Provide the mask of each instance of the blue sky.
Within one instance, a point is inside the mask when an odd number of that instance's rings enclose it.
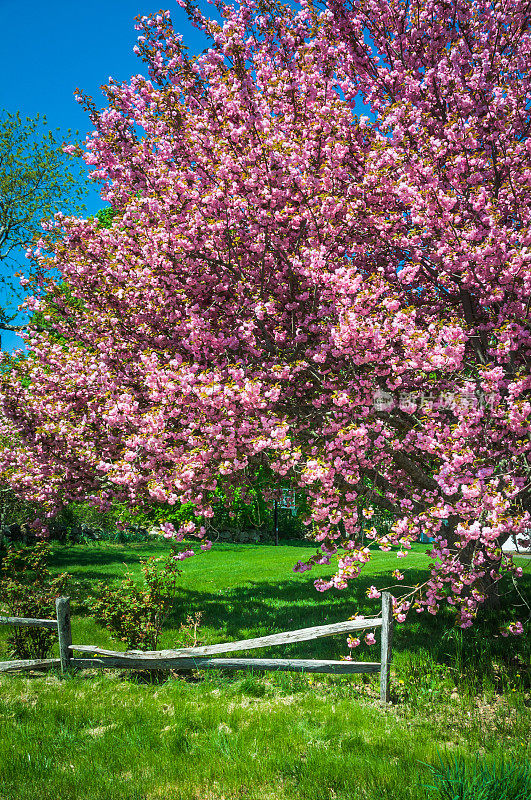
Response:
[[[0,108],[12,112],[20,111],[23,116],[45,115],[51,128],[78,130],[82,139],[92,129],[88,117],[73,98],[76,86],[93,97],[98,107],[104,105],[104,98],[99,88],[111,76],[117,80],[127,80],[132,75],[144,72],[145,65],[131,52],[138,34],[134,29],[134,17],[139,14],[147,14],[169,8],[176,31],[182,33],[191,53],[199,53],[205,46],[205,40],[189,23],[185,13],[174,0],[92,0],[78,3],[74,0],[27,0],[23,3],[13,0],[0,0],[0,18],[2,25],[2,46],[0,50],[0,73],[3,77],[0,87]],[[87,202],[88,213],[93,213],[103,205],[93,186]],[[3,332],[2,345],[6,351],[20,345],[19,338]]]

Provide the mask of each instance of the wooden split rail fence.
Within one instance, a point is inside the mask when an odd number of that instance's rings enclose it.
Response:
[[[389,702],[389,689],[393,626],[392,599],[390,593],[382,593],[382,615],[375,619],[356,619],[227,643],[158,651],[133,651],[121,652],[102,649],[94,646],[72,644],[69,598],[57,598],[56,603],[57,620],[0,617],[0,624],[43,627],[57,630],[59,643],[59,659],[21,660],[0,662],[0,672],[57,668],[64,672],[74,669],[94,668],[167,669],[216,669],[231,670],[252,669],[262,671],[274,671],[278,670],[317,673],[347,674],[380,672],[380,697],[383,702]],[[305,641],[340,634],[344,634],[375,627],[381,627],[381,656],[379,662],[361,662],[346,660],[326,660],[287,658],[218,658],[221,654]],[[73,651],[82,653],[85,657],[74,657]]]

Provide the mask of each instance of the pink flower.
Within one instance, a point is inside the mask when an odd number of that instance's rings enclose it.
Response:
[[[357,637],[349,636],[347,640],[347,644],[350,649],[354,648],[359,646],[361,642],[360,641],[359,637]]]
[[[375,636],[373,632],[370,632],[365,635],[365,640],[366,644],[371,645],[375,644],[376,642]]]
[[[297,573],[301,573],[311,569],[313,565],[300,561],[300,560],[293,566],[292,571],[293,571]]]
[[[164,538],[169,539],[174,537],[176,533],[175,529],[172,523],[167,522],[161,525],[161,529]]]
[[[519,620],[515,622],[511,623],[507,626],[507,631],[513,635],[518,635],[522,634],[524,630],[522,624]]]
[[[182,535],[193,535],[196,530],[196,524],[192,521],[187,521],[180,526],[179,531]]]
[[[371,599],[376,599],[381,597],[381,592],[377,590],[378,589],[374,586],[370,586],[366,593],[368,598]]]
[[[194,551],[192,550],[185,550],[187,551],[182,551],[174,556],[174,559],[177,560],[182,561],[189,557],[194,556]]]

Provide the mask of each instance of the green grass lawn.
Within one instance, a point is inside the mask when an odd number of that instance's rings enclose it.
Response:
[[[382,709],[378,702],[377,675],[337,676],[203,672],[185,678],[166,674],[162,683],[146,683],[146,676],[123,672],[85,672],[64,678],[54,674],[36,677],[7,675],[0,678],[0,800],[152,800],[237,800],[424,800],[440,796],[423,788],[432,782],[427,764],[437,764],[438,754],[497,759],[513,756],[520,764],[529,752],[529,640],[497,637],[493,620],[488,617],[467,632],[453,629],[448,615],[411,617],[395,631],[391,706]],[[211,643],[343,620],[355,613],[377,614],[379,601],[368,601],[364,592],[371,583],[382,586],[385,572],[396,565],[396,553],[377,553],[364,578],[346,591],[315,592],[313,579],[331,573],[324,568],[298,575],[292,572],[293,563],[314,551],[312,547],[294,543],[279,546],[222,545],[184,562],[178,597],[165,626],[160,647],[182,644],[179,627],[188,613],[203,612],[202,642]],[[95,580],[118,581],[127,571],[139,575],[139,559],[165,552],[166,542],[121,545],[105,543],[54,548],[53,569],[73,574],[73,642],[124,649],[87,615],[84,600]],[[347,654],[345,636],[258,651],[255,655],[339,658]],[[409,572],[406,582],[420,582],[429,562],[423,545],[416,545],[407,560]],[[379,660],[379,645],[358,647],[354,656],[362,660]],[[531,560],[521,560],[526,573],[524,590],[530,586]],[[508,587],[504,605],[516,602]]]
[[[359,611],[367,615],[378,614],[380,602],[366,600],[365,591],[372,582],[381,582],[389,564],[396,562],[396,554],[377,553],[363,581],[353,586],[354,591],[318,593],[313,586],[314,578],[331,575],[331,567],[323,567],[301,574],[292,572],[295,562],[314,553],[316,548],[294,544],[276,547],[249,545],[220,545],[183,562],[179,593],[161,640],[161,647],[172,647],[176,642],[177,630],[188,614],[198,611],[203,613],[202,638],[208,643],[260,635],[345,620]],[[55,570],[71,572],[78,581],[74,595],[74,612],[83,608],[82,600],[96,580],[117,581],[129,571],[140,578],[139,559],[154,555],[161,555],[170,549],[166,542],[144,544],[118,545],[114,544],[82,545],[55,549],[53,562]],[[315,653],[316,657],[333,657],[346,653],[345,637],[298,644],[284,650],[289,655]],[[73,626],[74,641],[79,642],[109,644],[111,640],[107,633],[82,615],[75,615]],[[429,560],[425,554],[426,546],[420,546],[409,556],[413,582],[419,580]]]

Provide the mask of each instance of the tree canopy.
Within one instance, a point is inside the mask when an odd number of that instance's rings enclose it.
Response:
[[[471,624],[479,606],[493,596],[503,572],[520,573],[500,547],[510,535],[525,535],[531,502],[530,483],[531,95],[531,11],[521,0],[333,0],[320,8],[305,0],[295,9],[272,2],[245,0],[236,7],[219,4],[221,24],[188,5],[190,18],[211,37],[212,47],[197,58],[189,58],[167,12],[139,19],[139,52],[150,74],[106,87],[108,106],[101,111],[81,97],[95,125],[84,155],[113,210],[110,228],[79,218],[56,220],[54,251],[36,253],[37,264],[51,276],[26,303],[53,321],[53,329],[28,333],[32,357],[14,363],[3,375],[3,413],[19,444],[0,453],[3,473],[16,490],[51,510],[58,504],[88,497],[104,509],[113,497],[127,502],[195,503],[197,520],[185,529],[207,537],[216,487],[250,487],[259,465],[306,491],[311,507],[308,520],[321,549],[300,571],[338,556],[336,576],[316,588],[344,587],[358,576],[374,550],[397,546],[400,560],[422,532],[433,538],[431,575],[424,585],[405,589],[395,608],[399,620],[412,608],[436,613],[441,603],[451,603],[463,628]],[[390,534],[369,526],[376,507],[394,515]],[[360,98],[370,109],[370,116],[355,112]],[[66,295],[53,276],[58,272],[69,289]],[[401,560],[394,579],[404,579]]]
[[[12,324],[17,315],[16,306],[24,294],[14,273],[24,251],[33,244],[36,236],[42,235],[41,221],[52,217],[58,211],[70,214],[79,213],[84,210],[82,199],[86,193],[84,177],[79,163],[74,163],[73,157],[63,151],[64,140],[59,134],[48,129],[45,117],[21,117],[20,113],[12,114],[3,110],[0,114],[0,281],[1,287],[0,310],[0,330],[18,330],[18,326]]]

